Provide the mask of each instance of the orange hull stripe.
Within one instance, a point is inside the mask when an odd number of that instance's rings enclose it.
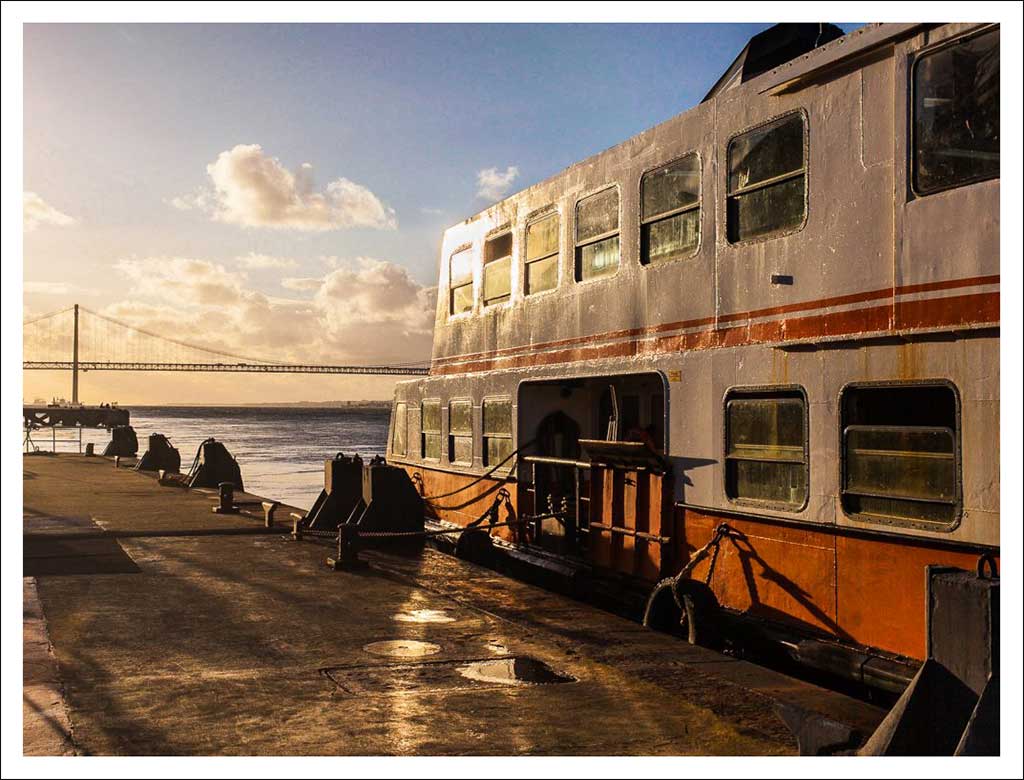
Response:
[[[717,318],[717,324],[740,322],[761,317],[847,305],[874,300],[892,300],[898,296],[999,283],[999,274],[931,282],[856,293],[804,302],[723,315]],[[613,331],[587,336],[435,359],[433,363],[435,369],[456,362],[487,360],[521,354],[591,343],[598,339],[603,341],[654,335],[659,333],[716,324],[716,317],[707,317],[661,324],[653,326]],[[459,373],[469,370],[464,366],[460,366]],[[453,373],[436,369],[434,373]],[[819,333],[810,335],[826,336],[830,333]]]
[[[477,372],[500,368],[514,368],[643,355],[651,355],[839,336],[862,333],[878,333],[891,330],[946,327],[999,322],[999,292],[961,295],[937,299],[892,303],[849,311],[826,313],[718,328],[707,328],[697,332],[660,336],[653,339],[633,339],[613,344],[577,346],[534,354],[488,357],[451,366],[435,366],[432,371],[433,376]]]

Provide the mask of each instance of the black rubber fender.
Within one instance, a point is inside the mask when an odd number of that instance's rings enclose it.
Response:
[[[481,528],[475,528],[461,532],[455,546],[455,557],[482,565],[488,566],[492,563],[494,554],[493,543],[489,531]]]
[[[717,644],[719,637],[717,615],[718,608],[717,601],[710,589],[703,583],[693,580],[682,580],[676,586],[675,578],[669,577],[661,580],[654,586],[645,606],[643,625],[651,629],[681,636],[691,644],[711,647]]]

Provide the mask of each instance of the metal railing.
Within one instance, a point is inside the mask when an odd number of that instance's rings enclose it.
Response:
[[[57,453],[57,443],[68,443],[77,446],[78,453],[81,454],[83,450],[82,427],[78,426],[66,428],[62,426],[49,426],[51,433],[50,441],[52,449],[48,451]],[[33,432],[38,433],[45,429],[39,428],[26,427],[24,441],[25,452],[38,452],[43,451],[41,446],[32,437]],[[58,438],[57,433],[58,430],[62,431],[77,431],[77,436]]]
[[[581,484],[583,474],[591,469],[591,462],[548,456],[531,455],[520,458],[530,469],[529,481],[520,485],[532,500],[531,515],[546,515],[531,528],[534,541],[542,542],[544,534],[543,521],[558,522],[563,527],[566,546],[570,549],[585,548],[590,528],[590,497]],[[572,474],[572,487],[571,503],[566,502],[564,507],[555,506],[557,497],[552,493],[542,496],[538,492],[538,467],[547,467],[556,473],[561,469],[571,470]],[[557,496],[564,501],[570,496]],[[556,484],[558,479],[551,479]]]

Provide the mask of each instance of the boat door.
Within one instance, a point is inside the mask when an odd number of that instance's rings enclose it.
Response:
[[[671,473],[662,459],[644,442],[629,442],[585,440],[580,442],[583,452],[582,459],[590,462],[588,556],[593,566],[655,582],[662,576],[663,548],[670,543]]]
[[[559,513],[563,507],[574,510],[577,502],[579,474],[577,468],[567,465],[578,460],[580,451],[580,426],[573,418],[561,411],[554,411],[546,416],[537,427],[536,447],[538,455],[544,459],[534,464],[533,478],[536,512],[540,514],[548,512]],[[549,551],[566,555],[576,555],[580,552],[576,511],[571,511],[548,519],[537,525],[536,542]]]

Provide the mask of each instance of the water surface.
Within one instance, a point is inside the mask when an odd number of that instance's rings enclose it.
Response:
[[[131,421],[139,440],[141,454],[151,433],[163,433],[180,452],[183,471],[188,471],[201,441],[211,436],[223,442],[239,462],[246,490],[305,509],[309,508],[323,487],[323,461],[340,451],[349,454],[358,453],[365,459],[385,451],[389,410],[372,408],[182,407],[131,407]],[[108,431],[87,429],[82,432],[82,443],[94,442],[99,453],[110,439]],[[58,431],[58,451],[78,451],[77,431]],[[52,437],[47,429],[34,432],[33,437],[42,449],[52,449]]]

